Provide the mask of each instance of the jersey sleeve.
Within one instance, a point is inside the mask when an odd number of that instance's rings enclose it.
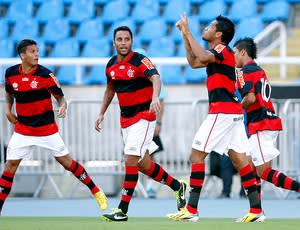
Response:
[[[49,73],[49,77],[47,78],[48,82],[48,89],[51,94],[56,98],[60,98],[64,96],[63,92],[59,83],[55,75],[51,72]]]
[[[14,92],[13,87],[9,80],[8,76],[8,72],[6,69],[5,74],[5,91],[9,94],[13,94]]]
[[[218,45],[214,48],[213,49],[209,49],[209,50],[215,57],[216,58],[216,62],[220,62],[224,60],[223,52],[226,47],[225,45],[221,44]]]
[[[159,75],[159,74],[156,68],[149,58],[148,58],[144,56],[141,57],[141,58],[139,67],[141,71],[144,75],[145,77],[150,78],[154,75]]]

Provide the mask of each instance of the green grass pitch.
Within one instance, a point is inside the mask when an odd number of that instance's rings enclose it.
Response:
[[[296,230],[300,230],[300,219],[268,219],[263,223],[234,223],[234,220],[230,219],[212,219],[202,218],[198,223],[184,222],[176,222],[163,218],[131,218],[126,222],[106,222],[98,218],[66,217],[0,217],[0,230],[91,230],[95,229],[100,230],[197,230],[203,229],[208,230],[242,230],[246,229],[253,230]]]

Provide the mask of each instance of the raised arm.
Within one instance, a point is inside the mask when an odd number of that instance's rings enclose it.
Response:
[[[106,88],[103,98],[102,105],[101,103],[99,114],[97,119],[95,123],[95,129],[99,132],[101,131],[101,127],[100,126],[102,122],[104,119],[104,115],[112,100],[115,94],[115,89],[112,81],[109,81]]]

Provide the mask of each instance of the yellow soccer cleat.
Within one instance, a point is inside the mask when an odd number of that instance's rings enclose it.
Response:
[[[266,218],[266,217],[263,212],[259,214],[249,213],[247,214],[243,217],[236,220],[235,222],[243,222],[247,223],[252,222],[263,222]]]
[[[107,209],[108,205],[108,200],[106,196],[102,190],[98,192],[94,195],[97,202],[101,209],[103,210]]]
[[[199,219],[199,217],[198,213],[194,214],[190,213],[186,208],[182,208],[181,210],[176,213],[170,214],[167,215],[168,218],[172,220],[179,221],[186,221],[197,222]]]
[[[181,180],[179,180],[180,184],[180,188],[179,190],[174,192],[174,195],[176,199],[177,207],[178,211],[185,207],[186,203],[186,195],[185,195],[187,187],[187,183],[185,181]]]

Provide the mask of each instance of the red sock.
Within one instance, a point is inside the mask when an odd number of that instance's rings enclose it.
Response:
[[[14,174],[7,171],[4,171],[0,179],[0,215],[4,203],[10,192],[12,187],[14,176]]]

